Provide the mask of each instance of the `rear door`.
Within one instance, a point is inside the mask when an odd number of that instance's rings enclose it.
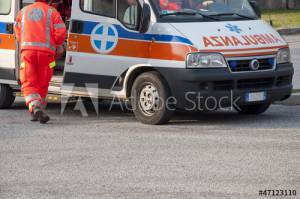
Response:
[[[19,5],[18,0],[0,0],[0,83],[7,84],[17,84],[16,77],[16,73],[15,73],[17,66],[18,62],[17,47],[16,42],[14,38],[13,31],[13,26],[15,18]]]

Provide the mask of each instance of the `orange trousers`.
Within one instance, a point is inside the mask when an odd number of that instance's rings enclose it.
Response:
[[[41,108],[46,106],[46,98],[48,91],[49,83],[52,77],[53,73],[53,69],[55,66],[55,60],[54,55],[48,52],[41,51],[35,50],[23,50],[21,53],[20,79],[21,83],[21,89],[25,98],[26,104],[29,108],[29,111],[32,112],[35,107]]]

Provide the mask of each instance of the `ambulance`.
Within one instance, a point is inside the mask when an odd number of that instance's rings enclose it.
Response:
[[[73,0],[70,9],[71,16],[65,18],[68,29],[68,37],[66,41],[66,54],[62,59],[57,61],[57,66],[48,93],[105,99],[119,99],[130,101],[135,115],[138,120],[147,124],[162,124],[168,122],[176,110],[196,111],[221,109],[227,107],[232,107],[242,114],[252,114],[257,115],[266,111],[273,102],[284,100],[290,97],[292,92],[292,80],[294,71],[287,42],[267,23],[261,20],[260,11],[256,1],[244,0],[127,0]],[[0,0],[0,108],[8,108],[14,103],[15,93],[20,91],[19,80],[19,51],[13,33],[13,26],[16,13],[24,6],[30,4],[34,0]]]

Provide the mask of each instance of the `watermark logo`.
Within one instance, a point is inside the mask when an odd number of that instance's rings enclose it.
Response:
[[[95,84],[87,83],[80,91],[76,91],[76,88],[74,84],[64,84],[62,88],[64,92],[64,94],[61,98],[61,115],[63,115],[69,102],[71,101],[75,103],[74,109],[72,109],[80,112],[82,117],[88,117],[89,115],[86,107],[84,103],[86,100],[84,99],[89,99],[98,117],[99,115],[99,102],[98,98],[101,94],[99,88],[99,84]],[[81,95],[80,94],[84,93],[84,95],[79,96]],[[77,93],[78,95],[75,94]]]
[[[61,98],[61,114],[63,115],[69,102],[75,104],[72,110],[79,111],[82,117],[88,117],[91,109],[86,106],[87,98],[89,102],[89,107],[93,107],[94,111],[98,117],[100,114],[99,96],[103,96],[100,89],[99,84],[85,84],[85,87],[81,87],[80,93],[76,90],[78,88],[73,84],[66,84],[63,86],[64,94]],[[215,96],[204,94],[200,92],[186,92],[184,98],[185,103],[183,109],[184,110],[189,112],[192,111],[212,111],[219,110],[226,111],[235,109],[240,111],[239,104],[241,97],[235,95],[233,89],[229,92],[228,90],[227,94],[220,95],[219,96],[217,92]],[[143,106],[140,96],[136,99],[132,97],[125,100],[116,96],[111,99],[107,101],[109,107],[108,111],[112,111],[113,107],[117,107],[123,112],[132,112],[138,108],[146,113],[150,115],[156,111],[158,111],[164,108],[168,110],[175,111],[178,100],[173,96],[171,96],[166,99],[161,98],[157,99],[157,106],[153,106],[150,110],[148,106]],[[85,94],[81,96],[74,97],[74,93],[77,94]],[[137,94],[132,96],[138,96]]]

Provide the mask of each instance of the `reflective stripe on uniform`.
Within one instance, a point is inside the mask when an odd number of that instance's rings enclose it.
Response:
[[[53,10],[51,7],[48,11],[47,15],[46,30],[46,42],[39,42],[23,41],[24,37],[24,29],[25,15],[26,7],[25,7],[22,12],[23,16],[22,17],[22,41],[21,45],[22,47],[26,46],[39,47],[43,47],[51,49],[52,51],[56,51],[56,47],[51,45],[51,28],[50,30],[51,23],[51,19],[53,11]]]
[[[50,68],[54,68],[56,66],[56,62],[54,61],[50,63],[49,66]]]
[[[47,105],[47,101],[46,98],[42,98],[41,104],[41,108],[44,109],[46,109]]]
[[[32,103],[31,102],[36,100],[41,101],[41,97],[38,93],[34,93],[34,94],[29,95],[25,97],[26,104]]]
[[[65,24],[61,23],[62,24],[54,24],[54,28],[57,29],[61,28],[65,28]]]
[[[23,41],[24,37],[24,33],[25,21],[26,8],[25,6],[22,10],[22,14],[21,27],[21,38]]]
[[[41,101],[37,100],[33,100],[35,101],[30,102],[30,105],[34,107],[38,107],[36,106],[40,107],[41,105]]]
[[[51,24],[51,18],[53,11],[53,10],[51,7],[48,11],[47,16],[46,31],[46,42],[49,46],[51,45],[50,40],[51,32],[50,28]]]
[[[28,106],[29,107],[29,111],[32,112],[33,112],[33,109],[37,107],[40,108],[42,107],[41,101],[37,100],[33,100],[35,101],[30,102]]]
[[[20,68],[25,68],[26,65],[25,62],[22,62],[20,66]]]
[[[22,46],[29,46],[40,47],[44,47],[49,48],[54,51],[57,49],[53,46],[52,46],[49,44],[41,42],[22,42]]]

